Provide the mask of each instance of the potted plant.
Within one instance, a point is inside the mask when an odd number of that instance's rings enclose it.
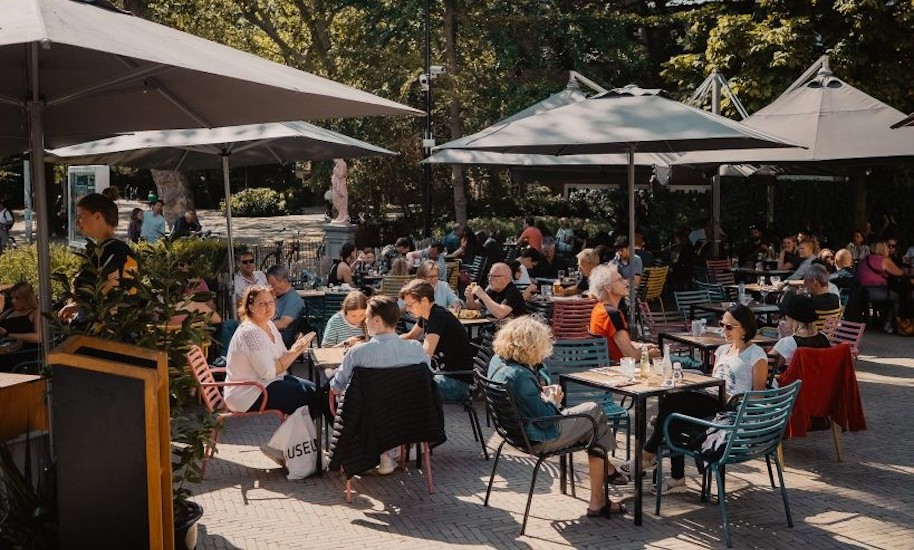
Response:
[[[84,252],[79,254],[81,260],[82,284],[65,292],[65,299],[75,304],[80,310],[77,323],[63,324],[54,315],[49,318],[64,338],[79,334],[117,341],[166,352],[168,356],[169,378],[174,513],[176,530],[176,548],[193,548],[196,542],[196,523],[202,515],[202,509],[190,499],[191,492],[187,484],[201,481],[201,467],[205,450],[218,426],[214,416],[196,411],[190,398],[195,388],[195,383],[187,368],[186,353],[192,345],[202,345],[211,338],[207,314],[187,309],[188,302],[206,302],[213,296],[207,292],[188,295],[185,291],[191,278],[205,274],[179,270],[179,255],[166,238],[153,245],[141,244],[135,250],[138,262],[137,274],[133,277],[121,277],[117,286],[107,284],[110,268],[96,268],[99,251],[91,241]],[[67,279],[65,274],[55,274],[56,279]]]

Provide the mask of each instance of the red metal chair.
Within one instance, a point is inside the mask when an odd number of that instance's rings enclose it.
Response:
[[[706,263],[708,271],[708,278],[710,283],[717,283],[723,285],[728,285],[735,284],[735,278],[728,259],[724,259],[720,260],[706,260]]]
[[[829,318],[825,322],[822,332],[828,337],[833,346],[843,343],[847,343],[850,347],[850,353],[855,360],[858,357],[860,344],[866,327],[866,323],[850,321],[838,318]]]
[[[201,478],[205,475],[207,460],[215,454],[219,436],[225,419],[232,417],[255,416],[267,414],[276,416],[280,424],[285,420],[286,416],[282,411],[266,408],[267,398],[267,389],[260,383],[256,381],[226,382],[216,382],[213,374],[226,372],[225,368],[212,367],[207,362],[201,348],[195,345],[186,354],[191,372],[200,389],[201,399],[209,412],[217,414],[218,425],[213,430],[212,444],[207,447],[201,471]],[[263,396],[259,410],[250,412],[233,412],[227,408],[220,389],[229,386],[254,386],[259,388]]]
[[[563,299],[559,298],[553,302],[553,312],[551,321],[554,338],[556,340],[585,339],[593,337],[589,332],[591,314],[597,302],[594,298],[583,298]]]

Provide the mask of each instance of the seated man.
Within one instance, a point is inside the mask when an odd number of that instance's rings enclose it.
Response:
[[[235,307],[239,304],[243,295],[247,288],[256,284],[261,285],[267,284],[266,276],[263,272],[255,269],[255,263],[254,254],[248,250],[240,253],[237,260],[238,266],[238,270],[234,276],[233,285],[234,290],[233,313]]]
[[[506,263],[496,263],[491,268],[489,274],[489,287],[484,290],[480,286],[472,284],[466,287],[465,295],[467,299],[466,305],[467,309],[480,309],[485,308],[496,319],[519,316],[528,313],[524,299],[512,280],[512,271]]]
[[[817,256],[818,250],[816,241],[809,239],[804,239],[799,243],[798,252],[801,262],[794,272],[787,279],[797,281],[804,280],[807,272]]]
[[[631,255],[629,247],[629,242],[627,236],[619,236],[614,243],[616,254],[610,264],[615,265],[621,276],[626,279],[631,280],[636,288],[640,285],[641,276],[643,272],[643,266],[641,258],[637,255]]]
[[[432,243],[424,249],[409,252],[405,255],[411,267],[416,266],[426,260],[431,260],[438,263],[439,271],[439,278],[445,282],[447,279],[447,269],[444,252],[444,246],[439,240]]]
[[[843,318],[855,322],[862,322],[865,316],[865,312],[868,306],[868,297],[866,291],[859,282],[853,270],[853,255],[848,249],[839,249],[835,255],[836,272],[830,275],[829,282],[834,285],[847,296]]]
[[[837,309],[840,305],[839,289],[834,284],[829,282],[829,277],[826,268],[819,264],[814,263],[809,268],[804,279],[804,286],[808,290],[814,309],[818,311]]]
[[[366,326],[370,341],[352,347],[345,355],[342,363],[329,383],[330,392],[336,396],[345,392],[355,367],[372,368],[388,368],[423,363],[430,366],[429,356],[417,341],[400,339],[394,329],[401,315],[396,299],[386,296],[372,296],[368,301],[366,312]],[[378,472],[385,475],[394,471],[397,465],[392,457],[385,453],[381,455]]]
[[[556,295],[567,296],[572,296],[580,294],[587,294],[589,287],[589,277],[594,268],[601,264],[598,253],[593,249],[588,248],[582,250],[576,255],[578,271],[581,273],[581,278],[577,285],[562,289],[561,293],[556,293]]]
[[[531,274],[532,277],[539,278],[553,279],[557,278],[558,270],[567,270],[567,263],[564,258],[557,254],[557,243],[555,238],[546,236],[543,240],[542,257]]]
[[[399,294],[405,305],[407,311],[418,320],[410,332],[400,337],[405,339],[416,340],[423,338],[423,347],[427,355],[435,360],[438,370],[449,371],[471,371],[473,367],[473,353],[467,333],[457,317],[444,308],[434,302],[434,289],[428,281],[416,279],[406,285]],[[472,374],[440,375],[435,375],[435,382],[444,400],[457,401],[465,399],[469,393]]]
[[[280,332],[287,347],[295,340],[296,335],[300,329],[299,324],[300,317],[304,307],[304,301],[293,288],[289,280],[289,273],[286,267],[279,265],[274,265],[267,270],[266,275],[267,281],[272,288],[276,296],[275,314],[272,320],[274,325]]]
[[[199,222],[196,212],[193,210],[189,210],[176,220],[170,237],[172,240],[198,233],[202,230],[201,224]]]

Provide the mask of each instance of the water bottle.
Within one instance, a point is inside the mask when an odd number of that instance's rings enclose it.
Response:
[[[681,362],[675,362],[673,365],[673,385],[680,385],[683,380],[683,371]]]
[[[738,284],[738,299],[739,303],[743,303],[745,294],[745,282],[741,281]]]
[[[650,359],[648,350],[647,346],[642,347],[640,362],[640,377],[645,380],[649,378],[650,374]]]
[[[663,381],[673,381],[673,366],[671,358],[670,348],[670,344],[664,344],[663,357]]]

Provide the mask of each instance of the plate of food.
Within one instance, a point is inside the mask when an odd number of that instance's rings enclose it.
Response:
[[[477,319],[482,317],[480,310],[470,309],[461,309],[457,314],[458,319]]]

